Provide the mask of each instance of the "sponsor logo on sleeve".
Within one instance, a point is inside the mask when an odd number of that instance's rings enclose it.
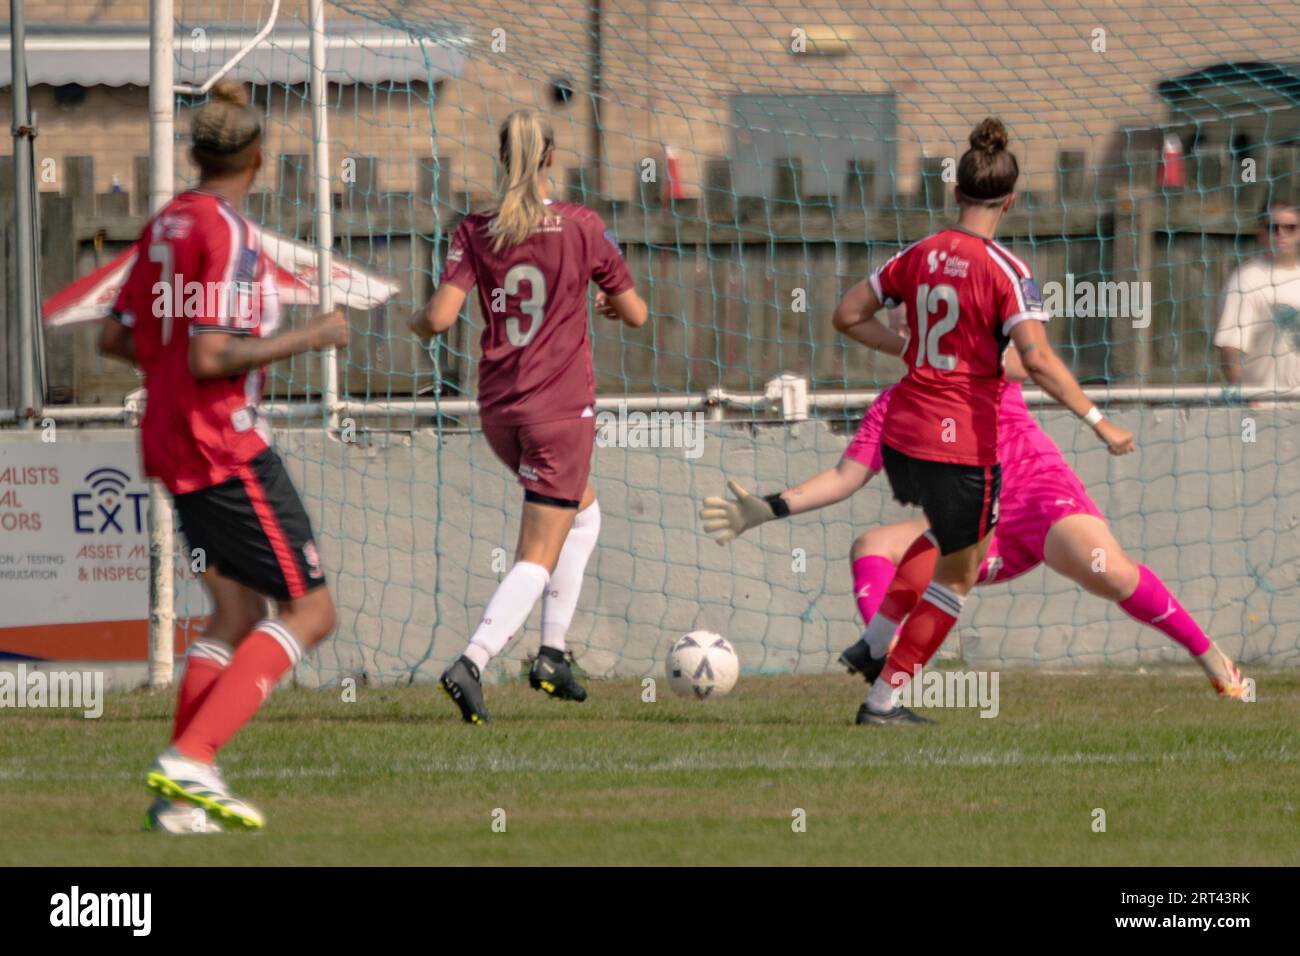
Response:
[[[1041,291],[1035,281],[1031,278],[1021,278],[1019,281],[1022,295],[1025,300],[1026,310],[1041,310],[1043,307],[1043,300]]]
[[[250,248],[243,248],[240,252],[236,268],[235,283],[252,283],[256,276],[257,266],[259,257],[257,250]]]

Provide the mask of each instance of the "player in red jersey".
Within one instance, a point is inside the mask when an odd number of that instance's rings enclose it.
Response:
[[[252,830],[264,825],[260,812],[232,795],[213,763],[216,752],[252,717],[279,679],[334,628],[335,611],[304,507],[271,443],[269,424],[259,409],[265,364],[279,359],[348,342],[348,326],[341,310],[316,316],[303,327],[275,334],[280,315],[273,273],[253,227],[238,210],[262,163],[261,123],[241,84],[225,80],[214,87],[210,101],[194,113],[191,154],[201,173],[199,186],[176,197],[147,222],[137,242],[135,263],[101,332],[100,351],[134,363],[143,371],[148,399],[140,430],[144,472],[167,486],[192,554],[207,567],[200,574],[214,610],[203,636],[190,647],[178,698],[172,741],[146,777],[157,797],[146,822],[164,832],[203,832],[229,824]],[[276,601],[277,613],[268,616],[267,597]]]
[[[869,347],[902,357],[908,372],[896,388],[884,424],[882,460],[896,499],[902,504],[920,504],[941,552],[930,585],[909,612],[889,600],[868,626],[867,636],[876,655],[882,657],[901,620],[904,635],[921,644],[940,643],[954,624],[986,553],[997,518],[1001,476],[997,458],[998,404],[1002,386],[1002,354],[1009,340],[1015,343],[1029,376],[1043,389],[1090,424],[1115,455],[1132,451],[1132,435],[1102,418],[1049,345],[1043,326],[1048,317],[1028,268],[992,239],[1003,215],[1011,206],[1019,170],[1002,123],[989,117],[977,126],[958,165],[956,197],[961,210],[958,223],[907,247],[849,291],[834,312],[833,323],[841,333]],[[902,687],[877,681],[855,717],[859,725],[923,721],[897,702]],[[874,319],[882,307],[904,306],[910,335],[905,339]],[[788,502],[779,493],[763,499],[776,516],[790,513]]]
[[[1112,535],[1102,514],[1058,449],[1029,413],[1019,384],[1026,376],[1013,348],[1004,355],[1008,382],[1000,398],[998,459],[1003,469],[1000,516],[977,582],[981,587],[1012,580],[1042,563],[1097,596],[1117,604],[1128,615],[1179,643],[1197,661],[1220,696],[1243,700],[1246,686],[1236,665],[1205,634],[1153,570],[1132,560]],[[929,582],[938,551],[923,516],[874,528],[855,539],[850,556],[855,598],[864,622],[871,622],[896,574],[907,583],[901,598],[911,606]],[[896,387],[889,387],[875,399],[837,465],[781,493],[793,516],[844,501],[883,470],[880,433]],[[722,544],[773,517],[772,511],[733,480],[728,483],[737,500],[706,498],[701,513],[705,529]],[[911,674],[931,658],[939,646],[895,645],[887,657],[874,657],[865,638],[845,650],[839,661],[871,683],[888,667],[889,674]]]
[[[477,286],[484,326],[478,400],[485,437],[499,459],[516,475],[526,491],[514,564],[501,581],[463,655],[442,675],[440,684],[458,706],[466,723],[482,723],[488,719],[481,683],[482,668],[499,653],[542,598],[542,641],[529,683],[552,697],[582,701],[586,696],[564,657],[565,635],[573,617],[585,568],[599,533],[600,513],[589,474],[595,437],[594,382],[588,326],[588,283],[598,285],[597,308],[602,316],[639,328],[649,317],[613,237],[597,214],[579,204],[552,202],[547,196],[555,142],[549,123],[535,110],[511,112],[499,129],[500,178],[498,200],[492,211],[466,216],[453,236],[437,292],[411,325],[422,338],[444,333],[454,324],[471,289]]]

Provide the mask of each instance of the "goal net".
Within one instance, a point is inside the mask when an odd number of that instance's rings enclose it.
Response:
[[[912,514],[891,501],[882,475],[846,503],[759,529],[721,548],[699,530],[699,500],[726,492],[724,474],[763,494],[780,490],[836,463],[872,395],[902,376],[902,364],[838,338],[829,321],[838,297],[899,248],[954,220],[954,169],[972,125],[988,114],[1005,120],[1023,173],[1017,201],[999,237],[1032,267],[1053,314],[1050,337],[1101,406],[1137,435],[1139,454],[1113,461],[1088,431],[1049,403],[1034,409],[1134,557],[1158,571],[1211,636],[1246,663],[1300,661],[1300,407],[1292,393],[1225,392],[1214,336],[1229,275],[1258,256],[1258,213],[1267,194],[1295,196],[1300,169],[1300,24],[1288,3],[987,4],[633,0],[450,3],[359,1],[326,5],[328,135],[335,257],[396,281],[402,291],[377,310],[352,312],[353,346],[339,360],[340,430],[322,430],[319,415],[281,419],[277,441],[312,515],[340,609],[338,632],[298,672],[304,683],[358,675],[379,682],[431,679],[462,649],[513,554],[522,494],[485,443],[473,411],[481,318],[472,299],[455,330],[427,352],[406,330],[409,313],[429,297],[457,220],[492,197],[498,123],[520,106],[544,110],[557,134],[551,193],[596,209],[616,236],[652,315],[639,331],[591,320],[600,419],[594,478],[605,521],[568,644],[589,675],[655,674],[675,636],[702,627],[728,635],[747,673],[825,671],[859,630],[847,555],[856,534]],[[1008,584],[979,589],[944,653],[996,664],[1127,665],[1182,659],[1182,649],[1041,568]],[[313,141],[305,24],[286,11],[267,41],[235,68],[265,110],[269,161],[248,209],[267,229],[314,242]],[[212,5],[178,4],[178,76],[211,74],[227,58],[226,38],[252,35],[264,6],[234,3],[223,21],[207,21]],[[290,405],[321,398],[320,364],[302,358],[275,366],[266,398]],[[537,612],[494,668],[513,677],[538,644]],[[1292,307],[1289,328],[1277,348],[1300,354],[1300,326]]]

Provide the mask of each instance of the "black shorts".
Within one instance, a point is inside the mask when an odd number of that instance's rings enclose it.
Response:
[[[257,592],[282,601],[298,598],[325,582],[309,519],[298,495],[277,453],[269,448],[238,470],[237,475],[218,485],[174,497],[177,516],[190,549],[202,549],[207,566]]]
[[[1000,463],[987,466],[946,463],[913,458],[881,442],[881,452],[885,470],[896,500],[905,505],[920,504],[943,556],[979,543],[997,524],[1001,476]]]

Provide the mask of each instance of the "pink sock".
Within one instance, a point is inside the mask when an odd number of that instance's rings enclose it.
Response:
[[[869,622],[875,614],[884,599],[889,585],[895,575],[895,565],[886,558],[878,555],[867,555],[853,560],[852,568],[855,598],[864,623]]]
[[[1183,646],[1194,656],[1199,656],[1209,649],[1210,641],[1193,619],[1179,603],[1156,574],[1144,565],[1139,565],[1139,582],[1136,590],[1130,597],[1119,603],[1120,608],[1139,622],[1156,628]]]

